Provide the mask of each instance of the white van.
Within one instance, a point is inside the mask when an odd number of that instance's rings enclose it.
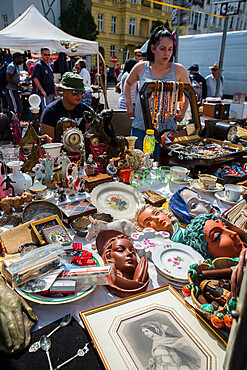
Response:
[[[247,31],[237,31],[235,32],[227,32],[224,58],[223,62],[224,92],[224,96],[232,97],[235,92],[245,93],[247,96]],[[179,41],[178,62],[184,65],[187,69],[194,64],[199,64],[199,73],[205,77],[211,73],[209,67],[214,65],[214,63],[219,61],[221,47],[222,33],[211,33],[207,34],[203,34],[183,36],[179,36]]]

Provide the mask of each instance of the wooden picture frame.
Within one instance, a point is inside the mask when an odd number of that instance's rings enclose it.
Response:
[[[58,225],[62,226],[62,227],[65,231],[67,234],[67,231],[64,226],[62,222],[58,216],[56,215],[39,220],[30,223],[32,229],[37,237],[40,244],[42,246],[46,244],[47,244],[47,242],[44,237],[42,230],[48,228],[53,227]]]
[[[106,369],[113,369],[117,367],[122,370],[129,369],[149,369],[164,365],[164,368],[169,365],[173,368],[187,367],[191,370],[206,369],[214,370],[223,368],[223,364],[226,347],[226,340],[217,330],[211,327],[205,319],[201,316],[170,286],[165,286],[105,305],[81,312],[80,315],[103,362]]]

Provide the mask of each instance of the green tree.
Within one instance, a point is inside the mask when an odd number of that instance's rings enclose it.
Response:
[[[172,29],[170,28],[169,21],[167,20],[166,19],[165,23],[158,19],[154,22],[154,23],[150,31],[150,35],[156,27],[161,26],[162,26],[162,25],[166,27],[168,31],[172,33]]]
[[[95,41],[99,33],[97,29],[97,25],[95,24],[94,19],[89,10],[85,10],[85,5],[83,0],[71,0],[69,5],[64,12],[60,15],[60,28],[64,31],[74,36],[89,40]]]

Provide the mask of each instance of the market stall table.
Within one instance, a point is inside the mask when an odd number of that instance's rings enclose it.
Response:
[[[71,303],[55,305],[49,305],[39,304],[28,301],[28,302],[33,309],[35,314],[38,316],[39,320],[35,330],[44,326],[58,319],[68,313],[71,313],[78,321],[82,325],[79,315],[79,312],[118,300],[119,298],[113,295],[103,286],[98,286],[92,293],[81,299]],[[165,185],[157,181],[151,187],[151,189],[161,194],[168,200],[175,192],[183,187],[183,185],[175,183],[171,181]],[[148,270],[150,279],[148,289],[149,290],[163,286],[164,284],[158,275],[153,262],[149,261],[148,264]],[[214,193],[200,193],[203,198],[209,201],[214,206],[218,206],[222,212],[229,208],[228,204],[222,202],[214,196]],[[79,237],[70,230],[70,236],[72,236],[74,242],[82,243],[86,248],[91,248],[91,243],[87,243],[84,238]],[[146,190],[150,190],[150,185],[145,183],[144,185],[138,189],[141,192]],[[82,199],[85,195],[78,195],[75,200]],[[52,201],[57,204],[59,203],[54,199]],[[191,302],[190,298],[186,298],[190,303]],[[187,183],[185,186],[191,187]],[[182,295],[181,291],[178,292]],[[96,239],[94,238],[92,242]]]

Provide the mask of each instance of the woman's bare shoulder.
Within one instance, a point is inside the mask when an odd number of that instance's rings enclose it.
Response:
[[[182,82],[189,83],[190,85],[190,81],[188,73],[186,69],[183,65],[179,63],[175,63],[176,73],[177,80]]]

